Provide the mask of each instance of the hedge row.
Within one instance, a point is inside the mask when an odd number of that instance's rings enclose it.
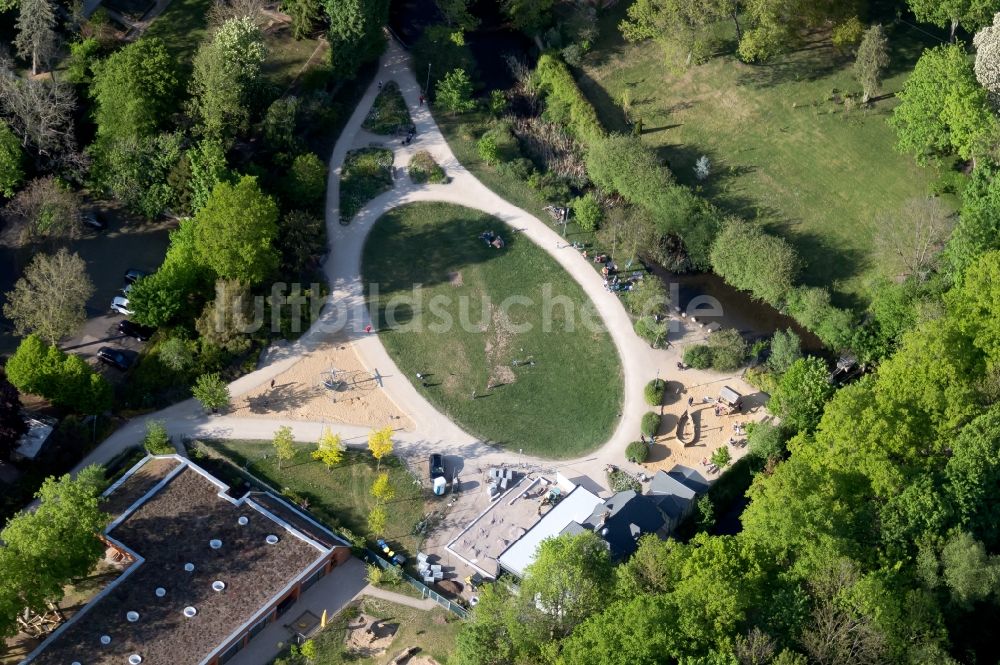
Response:
[[[536,69],[537,80],[546,96],[547,112],[551,121],[563,124],[582,142],[587,145],[603,137],[605,132],[594,108],[578,87],[574,78],[565,63],[551,54],[544,54],[539,59]]]

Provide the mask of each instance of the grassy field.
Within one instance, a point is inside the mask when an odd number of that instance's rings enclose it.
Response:
[[[369,491],[377,474],[375,461],[369,454],[356,451],[347,451],[341,465],[330,470],[310,456],[316,444],[298,443],[296,456],[278,468],[273,446],[270,441],[243,441],[231,440],[205,442],[210,448],[279,491],[288,490],[307,500],[309,510],[323,521],[333,526],[341,526],[360,536],[367,533],[367,516],[375,501]],[[383,460],[382,469],[389,472],[396,495],[388,504],[389,517],[386,538],[409,556],[415,555],[421,544],[413,533],[413,526],[424,517],[426,505],[424,491],[398,458]]]
[[[417,390],[470,432],[507,448],[559,459],[589,451],[606,440],[617,421],[622,397],[622,379],[617,353],[606,331],[591,331],[580,316],[570,317],[562,305],[543,306],[543,293],[549,288],[553,299],[566,296],[579,313],[585,307],[592,320],[600,321],[583,291],[540,248],[520,236],[512,236],[505,224],[488,215],[448,204],[416,204],[393,210],[375,225],[363,254],[363,273],[369,289],[377,283],[381,340],[406,375],[429,374],[425,386],[416,381]],[[395,325],[386,325],[386,303],[395,296],[411,296],[414,284],[422,284],[421,301],[394,308]],[[488,229],[500,232],[507,244],[502,250],[488,247],[477,236]],[[532,304],[502,305],[511,295],[525,296]],[[544,331],[545,309],[550,310],[549,332]]]
[[[439,663],[446,663],[453,648],[461,623],[455,616],[440,608],[427,611],[412,608],[376,598],[364,598],[359,607],[363,612],[392,624],[398,624],[398,629],[386,653],[379,656],[364,657],[345,652],[344,643],[348,618],[346,611],[336,616],[327,629],[314,638],[317,649],[317,656],[311,665],[337,665],[341,663],[362,663],[370,665],[387,665],[401,650],[414,646],[420,648],[415,658],[430,657]]]
[[[207,34],[207,14],[212,4],[212,0],[173,0],[162,13],[152,23],[144,33],[144,37],[157,37],[163,41],[167,49],[186,70],[190,72],[190,64],[196,50]]]
[[[267,57],[262,66],[262,71],[266,78],[276,85],[279,90],[284,90],[293,84],[303,71],[308,63],[310,69],[328,65],[329,55],[325,43],[317,39],[294,40],[290,26],[282,26],[265,31],[264,40],[267,50]],[[310,61],[319,46],[324,48]]]
[[[361,208],[371,199],[392,188],[392,151],[384,148],[363,148],[347,153],[342,170],[340,188],[340,217],[342,223],[349,223]]]
[[[621,101],[624,94],[630,98],[632,119],[642,118],[644,140],[659,151],[682,182],[703,187],[704,193],[721,206],[749,218],[757,218],[792,241],[808,263],[804,277],[811,284],[832,286],[845,302],[865,299],[867,279],[871,274],[872,219],[879,211],[898,209],[907,198],[926,197],[938,175],[937,168],[919,168],[912,158],[894,151],[895,133],[886,121],[896,103],[893,97],[878,100],[871,109],[845,108],[841,94],[860,92],[851,72],[852,57],[837,53],[823,35],[816,35],[802,49],[760,67],[742,64],[727,54],[685,71],[673,71],[666,64],[660,48],[651,41],[632,45],[623,42],[616,27],[627,2],[602,19],[600,44],[585,62],[580,84],[609,129],[627,132]],[[922,49],[935,40],[901,26],[889,27],[892,60],[883,93],[898,92]],[[713,171],[706,181],[698,182],[692,169],[700,155],[708,155]]]

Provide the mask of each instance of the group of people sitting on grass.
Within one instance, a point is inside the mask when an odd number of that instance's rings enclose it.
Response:
[[[479,239],[483,240],[486,245],[496,249],[502,249],[506,244],[500,235],[491,230],[482,233],[479,235]]]

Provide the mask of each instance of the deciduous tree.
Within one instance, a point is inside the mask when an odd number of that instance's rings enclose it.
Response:
[[[353,78],[362,64],[377,57],[384,47],[384,40],[381,31],[388,17],[388,0],[323,0],[330,27],[328,36],[330,45],[332,65],[337,76],[347,79]]]
[[[550,25],[552,20],[552,9],[554,5],[554,0],[502,0],[501,7],[514,28],[530,34],[535,34],[539,33]]]
[[[714,270],[730,284],[749,291],[757,298],[771,304],[781,303],[794,285],[802,263],[795,250],[787,241],[767,233],[759,226],[739,219],[732,219],[725,223],[712,246],[710,258]]]
[[[932,157],[954,152],[964,159],[973,158],[983,153],[997,123],[989,108],[986,91],[979,85],[964,48],[957,44],[948,44],[925,50],[897,97],[901,101],[894,111],[890,121],[897,130],[899,150],[913,154],[920,163]]]
[[[20,139],[24,147],[31,146],[36,154],[50,160],[70,161],[76,146],[74,135],[73,118],[77,102],[73,86],[66,83],[36,78],[22,78],[6,67],[0,67],[0,102],[11,128]]]
[[[822,360],[814,357],[806,357],[796,361],[787,369],[769,403],[769,409],[781,416],[783,423],[798,430],[810,430],[818,424],[824,405],[835,390],[829,380],[829,373]]]
[[[475,107],[475,103],[472,99],[472,83],[466,72],[461,69],[454,69],[437,83],[435,101],[442,109],[453,115],[470,111]]]
[[[3,216],[16,231],[18,241],[24,244],[39,241],[73,239],[80,235],[80,196],[63,183],[52,176],[45,176],[31,181],[3,208]]]
[[[395,491],[392,486],[387,472],[381,472],[373,482],[371,490],[372,496],[380,503],[389,502],[395,495]]]
[[[37,333],[42,339],[54,343],[78,329],[86,319],[85,305],[95,290],[88,276],[85,263],[77,254],[61,249],[53,255],[37,254],[25,270],[25,274],[15,285],[14,289],[6,294],[7,302],[3,307],[4,315],[12,320],[19,335]]]
[[[291,460],[295,455],[294,440],[291,427],[287,426],[280,426],[275,433],[272,442],[274,448],[277,461],[277,465],[280,470],[282,463]]]
[[[89,91],[95,102],[94,117],[99,142],[126,139],[136,140],[154,134],[169,114],[176,109],[178,80],[176,72],[176,61],[158,38],[146,37],[137,40],[94,65],[94,76]]]
[[[874,243],[878,263],[889,280],[912,277],[920,281],[926,280],[938,265],[940,253],[951,232],[953,224],[952,214],[937,197],[907,199],[899,210],[883,212],[875,216]]]
[[[767,362],[768,369],[782,375],[790,366],[802,356],[800,338],[789,328],[784,331],[778,330],[773,334],[770,344],[770,352]]]
[[[382,458],[392,453],[393,448],[392,433],[392,429],[388,426],[378,430],[373,430],[369,433],[368,442],[368,448],[372,455],[377,461],[379,470]]]
[[[235,185],[224,181],[217,184],[208,200],[195,219],[194,231],[200,261],[214,271],[219,277],[237,280],[250,285],[258,284],[272,274],[278,264],[278,254],[273,245],[277,232],[278,209],[273,199],[262,192],[254,177],[244,176]]]
[[[940,27],[950,29],[950,36],[953,41],[957,27],[961,26],[970,32],[974,32],[989,23],[991,17],[997,8],[995,3],[988,0],[906,0],[918,21],[931,23]]]
[[[370,510],[368,516],[368,525],[369,533],[374,536],[379,537],[385,534],[388,522],[388,514],[384,507],[380,504],[376,504]]]
[[[340,436],[331,432],[329,428],[324,428],[317,445],[317,449],[312,454],[312,458],[324,464],[328,469],[332,469],[340,464],[343,459],[344,453],[344,447]]]
[[[199,375],[192,389],[193,396],[205,407],[215,413],[220,409],[227,407],[230,403],[231,397],[228,385],[217,372]]]

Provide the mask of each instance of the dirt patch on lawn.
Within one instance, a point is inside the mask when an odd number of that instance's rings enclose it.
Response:
[[[449,284],[455,287],[459,287],[463,285],[464,282],[462,274],[459,270],[455,272],[448,272],[448,278]]]
[[[365,657],[371,657],[384,654],[392,643],[400,624],[386,622],[371,615],[363,613],[348,624],[345,645],[350,652]]]

